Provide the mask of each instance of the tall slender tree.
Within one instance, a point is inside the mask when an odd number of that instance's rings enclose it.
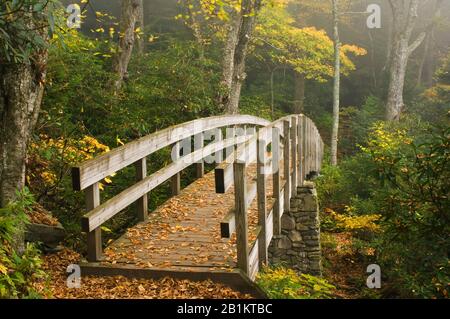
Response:
[[[333,120],[331,140],[331,164],[335,166],[337,163],[338,139],[339,125],[340,99],[340,71],[341,63],[340,56],[341,46],[339,34],[339,0],[333,0],[333,30],[334,52],[334,75],[333,79],[334,83],[333,88]]]
[[[432,53],[430,57],[430,52],[433,52],[434,42],[433,44],[433,39],[436,27],[437,26],[441,16],[441,7],[444,0],[435,0],[434,8],[432,14],[432,20],[427,27],[426,32],[426,36],[424,42],[424,48],[420,62],[417,80],[417,86],[420,86],[424,84],[428,87],[432,87],[432,81],[434,70],[434,56]]]
[[[411,44],[410,42],[418,14],[419,0],[389,0],[393,15],[393,35],[391,45],[390,76],[386,109],[386,120],[391,121],[395,120],[398,121],[404,108],[403,93],[407,66],[410,55],[420,46],[426,36],[425,32],[421,33]]]
[[[231,114],[236,114],[239,110],[239,103],[242,85],[245,80],[246,76],[245,70],[248,46],[254,30],[255,24],[256,16],[260,9],[261,5],[261,0],[242,0],[241,6],[239,31],[237,34],[237,41],[235,46],[233,62],[233,69],[231,86],[225,106],[226,113]]]

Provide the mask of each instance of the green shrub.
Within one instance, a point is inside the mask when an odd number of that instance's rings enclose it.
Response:
[[[24,251],[20,254],[16,251],[13,244],[18,232],[23,231],[23,225],[27,223],[26,211],[30,209],[33,202],[32,196],[26,191],[19,195],[19,199],[5,208],[0,209],[0,298],[36,298],[41,297],[35,290],[33,285],[39,280],[45,280],[46,276],[45,272],[41,268],[42,262],[40,258],[39,251],[33,244],[26,244]]]
[[[385,271],[394,282],[402,296],[432,298],[449,296],[450,269],[449,257],[450,245],[450,200],[448,191],[450,187],[450,127],[443,130],[436,129],[412,136],[402,127],[379,124],[373,130],[367,147],[362,149],[372,158],[378,169],[380,178],[380,188],[375,193],[383,219],[383,233],[378,242],[378,257],[383,264]]]
[[[327,282],[326,280],[313,276],[305,274],[297,274],[294,270],[282,267],[275,267],[271,268],[266,268],[257,275],[257,283],[267,294],[271,299],[329,299],[333,298],[335,287]]]

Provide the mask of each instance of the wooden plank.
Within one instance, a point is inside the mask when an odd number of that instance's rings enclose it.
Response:
[[[284,125],[284,137],[285,135],[283,155],[284,159],[284,173],[283,175],[286,182],[284,189],[284,209],[280,211],[280,218],[284,211],[289,211],[290,207],[291,188],[290,187],[290,155],[291,157],[290,148],[291,144],[290,139],[290,122],[285,120]]]
[[[249,274],[248,242],[248,219],[246,207],[247,206],[246,191],[246,165],[242,163],[234,163],[234,173],[235,195],[236,240],[237,248],[237,260],[238,268],[242,270],[245,274]]]
[[[271,211],[268,216],[266,220],[266,247],[267,249],[270,245],[271,241],[273,237],[273,232],[274,216],[273,211]]]
[[[266,197],[266,192],[267,190],[265,168],[266,170],[266,155],[267,145],[265,140],[260,139],[260,135],[258,134],[256,151],[257,155],[257,191],[258,213],[258,224],[261,228],[261,233],[259,243],[259,259],[262,264],[267,264],[268,261],[266,239],[266,206],[267,202]]]
[[[314,127],[314,135],[315,141],[314,139],[315,153],[314,157],[315,161],[315,171],[318,172],[319,170],[319,165],[318,161],[319,157],[318,144],[318,136],[317,127]]]
[[[148,216],[148,199],[147,194],[145,194],[136,201],[136,213],[138,221],[142,222],[146,220]],[[135,163],[136,173],[136,181],[140,181],[147,177],[147,163],[146,158],[144,158]]]
[[[260,239],[257,239],[253,244],[253,246],[251,247],[248,259],[249,259],[249,276],[251,280],[255,280],[257,274],[259,270],[260,259],[259,252],[259,245]]]
[[[305,118],[305,140],[306,138],[305,147],[305,176],[308,176],[310,172],[310,141],[309,118]]]
[[[236,229],[235,209],[233,209],[225,216],[220,225],[221,233],[221,237],[224,238],[231,238],[232,235]],[[257,183],[250,183],[245,187],[247,187],[246,196],[246,212],[250,206],[257,195]]]
[[[290,134],[291,132],[291,151],[292,165],[291,172],[292,170],[291,181],[291,197],[294,197],[296,195],[297,185],[297,172],[298,174],[297,165],[297,136],[298,138],[297,131],[297,118],[293,116],[292,121]]]
[[[171,178],[171,192],[172,196],[176,196],[180,194],[181,190],[181,174],[182,173],[178,172]],[[180,142],[178,142],[174,144],[172,151],[172,157],[173,161],[178,161],[180,157]]]
[[[283,214],[284,214],[286,210],[285,209],[285,201],[281,199],[284,199],[286,195],[286,183],[284,182],[282,187],[281,188],[279,197],[280,199],[280,208],[279,219],[278,221],[281,225],[281,218]],[[274,222],[277,222],[275,219]]]
[[[305,181],[307,173],[306,171],[307,153],[307,149],[306,122],[306,116],[303,116],[302,119],[302,154],[303,160],[301,164],[302,168],[302,177],[303,181]]]
[[[184,157],[178,161],[169,165],[132,186],[93,210],[82,218],[83,231],[91,231],[98,227],[135,201],[152,190],[166,181],[173,176],[204,156],[210,155],[233,144],[237,141],[245,141],[245,139],[249,137],[242,136],[235,139],[230,139],[219,141],[216,143],[211,143],[201,150],[196,151]]]
[[[194,150],[199,150],[203,148],[204,146],[204,137],[203,133],[201,133],[194,136],[194,146],[195,144]],[[202,157],[202,159],[198,161],[195,165],[196,177],[198,178],[202,178],[204,175],[204,160]]]
[[[102,245],[101,230],[100,226],[95,228],[87,232],[87,260],[90,262],[95,262],[100,260],[102,256]],[[86,209],[89,211],[99,206],[100,204],[100,194],[99,183],[95,183],[88,187],[85,192],[86,205]]]
[[[297,139],[298,141],[298,162],[299,160],[298,169],[298,176],[297,174],[298,180],[298,186],[302,186],[304,182],[303,161],[304,161],[303,152],[303,114],[298,117],[297,133],[298,133]]]
[[[216,152],[215,157],[215,162],[218,166],[219,165],[223,162],[223,150],[219,150],[221,151]],[[215,136],[215,142],[223,140],[223,134],[221,129],[219,128],[220,129],[216,129]]]
[[[259,118],[247,115],[226,115],[201,119],[170,127],[139,139],[88,161],[82,163],[77,166],[72,168],[72,178],[74,190],[84,190],[89,186],[101,180],[147,156],[163,148],[173,144],[183,139],[203,132],[209,130],[229,125],[248,124],[262,126],[270,125],[269,121]]]
[[[273,211],[274,216],[273,229],[273,235],[280,235],[281,233],[280,215],[282,198],[280,196],[280,173],[279,164],[277,168],[272,174],[273,184],[273,192],[275,201]],[[280,163],[280,155],[281,150],[280,145],[280,133],[279,135],[280,129],[276,128],[272,137],[273,138],[272,143],[272,155],[273,163]]]

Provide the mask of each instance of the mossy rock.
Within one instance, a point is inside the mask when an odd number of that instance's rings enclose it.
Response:
[[[60,242],[64,240],[66,234],[65,230],[59,222],[57,226],[52,226],[41,224],[32,224],[27,224],[27,227],[25,236],[25,240],[29,242],[37,242],[42,243],[46,246],[51,247],[56,247]]]

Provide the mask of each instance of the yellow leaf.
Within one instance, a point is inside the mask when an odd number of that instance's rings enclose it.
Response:
[[[119,144],[123,146],[124,145],[125,145],[117,135],[116,140],[117,144]]]
[[[0,264],[0,273],[4,274],[5,275],[7,274],[8,268],[7,269],[4,265]]]

